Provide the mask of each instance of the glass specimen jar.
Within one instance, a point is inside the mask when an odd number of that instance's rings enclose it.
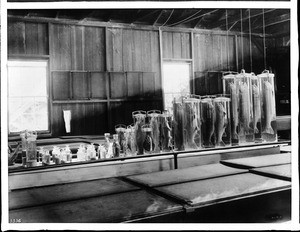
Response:
[[[174,130],[173,134],[174,140],[174,149],[180,151],[185,150],[184,145],[184,129],[183,125],[184,111],[183,105],[182,98],[174,98],[173,103],[173,126]]]
[[[242,70],[241,73],[240,73],[236,75],[236,79],[238,91],[239,107],[238,106],[239,112],[238,132],[239,138],[239,144],[243,144],[254,143],[254,124],[253,109],[252,104],[253,106],[251,95],[252,97],[251,81],[252,73],[245,73],[245,70]]]
[[[219,147],[230,146],[231,144],[231,134],[230,107],[230,99],[228,95],[217,95],[217,97],[213,99],[214,104],[215,116],[215,125],[214,129],[215,131],[216,145],[214,146]]]
[[[201,128],[200,107],[200,97],[196,98],[195,94],[194,96],[188,97],[183,99],[184,116],[183,120],[184,130],[184,146],[186,150],[189,149],[200,149],[201,147]]]
[[[160,132],[160,138],[161,150],[165,152],[167,152],[173,149],[172,134],[172,115],[166,110],[162,112],[163,113],[159,116]]]
[[[253,73],[251,77],[251,96],[252,100],[253,116],[254,130],[255,142],[262,142],[261,134],[262,132],[261,113],[262,102],[261,99],[261,90],[260,83],[256,75]]]
[[[154,147],[153,148],[153,152],[158,153],[161,151],[159,140],[160,138],[160,126],[159,122],[160,122],[159,118],[161,114],[161,111],[157,110],[149,110],[151,111],[147,111],[147,115],[149,124],[151,129],[151,136],[153,140]]]
[[[124,150],[125,144],[125,137],[126,125],[120,124],[116,125],[115,128],[116,133],[118,136],[119,142],[118,140],[120,147],[120,152],[123,153],[125,152],[125,148]]]
[[[267,69],[260,74],[258,75],[257,76],[259,83],[260,90],[261,96],[261,115],[262,129],[261,136],[263,141],[268,142],[276,142],[278,138],[277,139],[277,134],[276,111],[275,97],[274,78],[274,74],[269,72]]]
[[[142,130],[142,127],[145,123],[146,116],[146,112],[141,110],[140,111],[136,111],[132,112],[132,114],[134,122],[134,129],[135,141],[137,148],[137,155],[141,155],[144,154],[143,144],[144,140],[144,134]]]
[[[205,148],[211,148],[215,147],[216,142],[215,131],[215,119],[216,119],[213,99],[216,97],[212,95],[209,96],[202,96],[201,99],[200,103],[201,115],[201,121],[202,141],[202,147]]]
[[[238,145],[239,143],[238,127],[239,123],[239,89],[237,85],[236,76],[237,73],[225,73],[223,76],[223,93],[225,94],[229,94],[230,98],[230,102],[231,128],[232,141],[232,145]]]

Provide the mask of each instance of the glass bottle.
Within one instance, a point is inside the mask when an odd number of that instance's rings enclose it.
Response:
[[[200,104],[201,114],[201,119],[202,143],[202,147],[205,148],[211,148],[215,147],[216,142],[215,121],[216,120],[214,103],[213,99],[216,97],[212,95],[210,96],[203,96],[202,95]]]
[[[254,143],[254,126],[253,119],[252,97],[251,99],[252,93],[251,84],[250,79],[252,75],[252,73],[245,73],[245,70],[242,70],[241,73],[237,74],[236,77],[237,86],[238,90],[239,108],[239,120],[238,127],[239,145],[243,144]]]
[[[264,70],[261,74],[257,75],[259,83],[260,90],[261,96],[261,112],[262,130],[261,134],[263,142],[276,142],[278,138],[277,137],[277,130],[276,115],[275,92],[274,83],[274,74],[269,72],[268,70]]]
[[[215,125],[214,127],[215,131],[216,143],[215,147],[222,147],[231,145],[231,130],[230,109],[230,99],[228,95],[217,95],[217,97],[213,99],[214,104],[215,116]]]
[[[180,151],[185,150],[184,143],[184,121],[183,123],[184,117],[184,109],[183,105],[182,98],[174,98],[173,103],[173,118],[174,130],[173,134],[174,140],[174,144],[175,150],[176,150]]]
[[[119,157],[120,157],[120,147],[121,147],[119,143],[119,141],[118,134],[114,134],[113,137],[113,142],[112,146],[113,156],[114,158]]]
[[[151,110],[147,112],[148,121],[151,129],[151,137],[153,140],[153,151],[157,153],[159,153],[161,149],[159,141],[160,137],[160,129],[159,131],[160,126],[159,122],[159,118],[161,114],[161,111],[157,110]]]
[[[142,130],[142,126],[145,124],[146,114],[146,113],[147,112],[139,110],[141,111],[136,111],[132,112],[132,114],[134,122],[134,130],[135,142],[137,149],[137,155],[141,155],[144,154],[144,150],[143,146],[144,140],[144,134]]]

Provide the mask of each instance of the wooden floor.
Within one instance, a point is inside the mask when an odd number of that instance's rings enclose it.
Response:
[[[282,153],[266,157],[265,156],[231,160],[222,163],[205,165],[181,169],[120,177],[86,181],[14,190],[9,193],[9,219],[20,219],[25,223],[64,223],[91,222],[95,223],[118,222],[244,222],[281,222],[290,220],[291,216],[290,201],[291,194],[290,153]]]

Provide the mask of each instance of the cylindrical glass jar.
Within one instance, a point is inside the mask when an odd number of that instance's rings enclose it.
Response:
[[[157,153],[161,152],[159,151],[161,150],[159,140],[160,142],[160,132],[159,128],[160,128],[159,122],[160,122],[159,118],[161,114],[161,111],[157,110],[152,110],[147,112],[148,121],[151,128],[151,138],[152,136],[154,146],[153,151]]]
[[[174,97],[173,104],[173,126],[174,130],[173,134],[174,140],[174,149],[180,151],[185,150],[184,145],[184,129],[183,125],[184,113],[184,109],[182,99],[175,99]]]
[[[212,101],[214,102],[215,116],[215,129],[216,143],[216,147],[220,147],[229,146],[231,145],[231,130],[230,109],[230,99],[228,95],[219,95]]]
[[[144,139],[145,137],[143,144],[144,152],[145,154],[149,154],[153,152],[154,148],[154,144],[153,139],[151,135],[152,133],[152,129],[149,124],[146,124],[142,126],[142,130],[144,134]]]
[[[216,97],[212,95],[209,96],[203,96],[202,95],[200,104],[201,114],[201,121],[202,141],[202,147],[205,148],[211,148],[215,147],[216,142],[215,131],[215,119],[216,119],[213,99]]]
[[[146,112],[144,111],[134,111],[132,114],[134,122],[134,129],[135,141],[137,148],[137,155],[141,155],[144,154],[143,144],[145,137],[144,139],[144,134],[142,130],[142,127],[145,123],[146,116]]]
[[[194,96],[183,99],[184,113],[184,135],[185,149],[200,149],[201,147],[201,128],[200,107],[200,97],[196,98],[195,94]]]
[[[238,106],[239,112],[238,134],[239,136],[239,144],[255,143],[254,142],[254,122],[253,124],[254,118],[253,119],[252,99],[251,78],[252,74],[250,73],[245,73],[245,70],[242,70],[241,73],[236,75],[236,80],[238,89],[239,107]]]
[[[29,167],[36,166],[37,164],[37,145],[36,147],[37,132],[33,131],[28,131],[26,141],[27,145],[26,154],[26,162],[27,167]]]
[[[125,152],[125,148],[124,150],[125,144],[125,137],[126,125],[120,124],[119,124],[115,126],[115,130],[118,136],[118,140],[120,147],[120,152],[123,153]]]
[[[161,150],[167,152],[173,149],[172,134],[172,115],[167,111],[163,111],[161,115],[159,116],[160,134],[160,138]]]
[[[274,79],[274,74],[268,72],[270,71],[266,70],[261,74],[257,75],[259,83],[260,90],[261,96],[261,105],[262,103],[261,111],[262,131],[261,136],[262,134],[262,140],[266,142],[273,142],[277,141],[277,133],[276,112],[275,96]]]
[[[252,96],[251,94],[252,101],[253,117],[255,142],[262,142],[261,134],[262,130],[261,115],[261,106],[262,108],[261,99],[261,90],[260,83],[257,77],[254,73],[251,77],[251,82]]]
[[[236,74],[230,74],[232,73],[223,76],[223,86],[224,94],[229,94],[230,98],[230,105],[231,125],[232,145],[236,145],[239,144],[238,128],[239,122],[239,113],[238,115],[239,109],[239,89],[237,85],[236,76]]]

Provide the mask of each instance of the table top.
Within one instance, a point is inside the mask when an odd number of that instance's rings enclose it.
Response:
[[[182,201],[192,205],[206,205],[211,203],[215,203],[227,200],[234,199],[251,195],[262,193],[266,191],[285,189],[290,188],[291,184],[289,181],[285,181],[249,173],[245,173],[243,174],[233,175],[209,179],[190,182],[158,187],[156,189],[166,194],[174,197]]]
[[[107,195],[112,194],[126,192],[136,190],[141,188],[123,181],[116,178],[108,178],[106,179],[102,179],[87,181],[71,183],[40,187],[30,188],[25,189],[15,190],[9,193],[9,208],[14,209],[34,206],[60,202],[72,200],[76,200],[90,197]]]
[[[285,165],[280,165],[265,167],[251,169],[250,172],[257,173],[255,174],[260,174],[272,177],[291,181],[291,164],[283,164]]]
[[[129,176],[125,177],[130,180],[150,187],[154,187],[173,184],[191,181],[212,178],[222,176],[237,174],[248,172],[249,171],[244,169],[232,168],[218,163],[214,164],[198,166],[188,168],[165,171],[142,174]]]
[[[263,156],[259,156],[246,158],[242,158],[219,161],[223,164],[234,167],[243,168],[254,168],[270,166],[277,165],[286,164],[290,164],[291,162],[291,153],[280,153],[282,154],[267,155]]]
[[[49,223],[98,223],[121,222],[135,219],[137,218],[161,215],[165,213],[169,214],[183,211],[183,206],[175,203],[166,199],[143,190],[133,191],[109,195],[59,203],[14,210],[9,211],[9,218],[21,218],[22,222]]]

